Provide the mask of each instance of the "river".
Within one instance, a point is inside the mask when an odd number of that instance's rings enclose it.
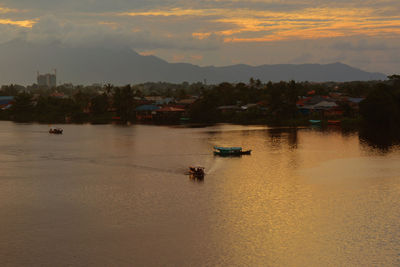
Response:
[[[136,125],[130,126],[100,125],[63,125],[64,135],[49,135],[47,125],[0,122],[0,266],[307,266],[400,266],[400,148],[395,146],[384,150],[375,148],[360,140],[357,134],[344,134],[336,130],[321,131],[317,129],[277,129],[260,126],[219,125],[197,128]],[[241,146],[246,149],[252,149],[252,155],[235,158],[215,157],[212,152],[213,145],[226,146]],[[204,181],[191,180],[185,173],[190,165],[205,166],[206,174]]]

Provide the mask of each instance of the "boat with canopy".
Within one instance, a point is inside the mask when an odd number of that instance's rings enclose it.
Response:
[[[191,177],[199,179],[203,179],[205,175],[204,167],[194,166],[196,167],[189,167],[189,171],[188,173]]]
[[[314,125],[319,124],[321,124],[321,120],[309,120],[310,123]]]
[[[59,128],[50,128],[49,131],[50,134],[61,134],[63,133],[63,129]]]
[[[245,155],[249,155],[251,154],[251,150],[247,150],[245,151],[241,148],[243,147],[222,147],[214,146],[214,155],[225,156],[236,156]]]

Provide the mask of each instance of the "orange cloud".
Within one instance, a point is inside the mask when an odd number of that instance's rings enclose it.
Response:
[[[201,40],[208,38],[211,34],[212,33],[192,33],[192,35],[193,37],[198,39]]]
[[[32,28],[36,21],[32,20],[26,20],[16,21],[8,19],[0,19],[0,24],[7,25],[12,25],[27,28]]]
[[[333,37],[363,35],[368,36],[383,36],[398,35],[400,26],[400,15],[396,15],[388,16],[389,10],[384,8],[378,10],[370,8],[354,8],[311,8],[285,12],[245,9],[187,9],[175,8],[171,9],[121,13],[120,16],[159,16],[163,17],[176,16],[202,17],[209,23],[217,23],[225,29],[214,31],[208,31],[200,32],[195,30],[192,34],[193,37],[200,40],[206,39],[212,35],[216,35],[223,36],[225,42],[266,42],[296,39],[313,39]],[[188,18],[188,24],[191,18]]]
[[[13,12],[17,12],[17,10],[3,7],[0,6],[0,14],[3,14]]]
[[[155,55],[155,51],[143,51],[138,53],[141,55],[144,56],[150,56]]]
[[[193,60],[197,60],[198,61],[203,59],[203,56],[201,55],[192,55],[189,57]]]
[[[176,54],[174,55],[173,56],[172,61],[175,62],[180,62],[184,60],[185,59],[185,55],[180,54]]]
[[[163,10],[156,10],[144,11],[130,12],[126,12],[118,14],[120,16],[163,16],[167,17],[172,16],[202,16],[219,15],[221,10],[217,9],[191,9],[171,8],[173,9]]]
[[[27,28],[32,28],[33,26],[36,22],[36,20],[15,20],[4,18],[0,18],[0,24],[7,25],[12,25]],[[20,10],[8,8],[1,6],[0,7],[0,14],[15,13],[27,12],[25,11],[27,10]]]
[[[118,28],[118,24],[114,22],[103,21],[99,21],[101,22],[98,22],[98,24],[103,25],[109,26],[110,28],[114,29],[114,30]]]

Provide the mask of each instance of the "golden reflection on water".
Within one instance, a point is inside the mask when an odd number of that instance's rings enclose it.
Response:
[[[317,129],[271,129],[259,126],[218,125],[206,128],[160,127],[139,125],[128,127],[114,126],[64,125],[64,136],[50,136],[43,125],[24,125],[1,122],[0,127],[0,162],[1,166],[0,191],[0,264],[5,265],[36,265],[55,266],[62,262],[66,265],[127,266],[221,265],[226,266],[386,266],[399,265],[400,237],[400,174],[400,152],[398,148],[382,151],[366,146],[355,133],[345,135],[338,131],[321,131]],[[212,150],[213,145],[224,146],[239,146],[253,150],[252,155],[235,158],[214,157]],[[200,165],[206,167],[206,175],[203,181],[193,181],[185,174],[187,166]]]
[[[243,139],[243,134],[231,131],[223,131],[211,141],[216,144],[228,141],[254,150],[253,156],[236,159],[223,159],[225,167],[218,176],[223,177],[225,194],[220,209],[225,219],[223,237],[226,246],[234,250],[235,259],[231,261],[240,265],[260,266],[265,264],[276,266],[366,265],[371,263],[392,265],[399,259],[395,249],[390,246],[383,248],[384,240],[398,243],[397,238],[384,231],[381,220],[395,223],[399,216],[392,211],[398,207],[380,205],[378,199],[398,198],[400,171],[399,157],[390,158],[364,157],[360,153],[360,144],[356,135],[344,136],[339,132],[327,133],[307,130],[274,129],[261,132],[251,132],[246,134],[248,138]],[[388,194],[387,189],[393,185],[397,188]],[[382,231],[383,237],[372,238]],[[390,211],[389,217],[384,215]]]

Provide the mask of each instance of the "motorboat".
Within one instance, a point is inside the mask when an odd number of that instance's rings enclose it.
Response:
[[[234,156],[249,155],[251,154],[251,150],[243,150],[242,147],[220,147],[214,146],[214,155],[223,156]]]
[[[321,120],[309,120],[310,123],[314,125],[319,124],[321,124]]]
[[[50,128],[49,133],[52,134],[62,134],[63,133],[63,129],[59,128]]]
[[[205,175],[205,171],[203,170],[206,168],[197,166],[195,167],[189,167],[189,175],[195,178],[202,179],[203,179]]]

